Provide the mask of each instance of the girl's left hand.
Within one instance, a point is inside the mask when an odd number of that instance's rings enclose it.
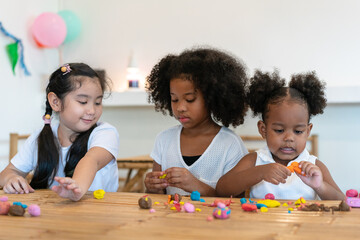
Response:
[[[306,175],[304,176],[297,173],[296,173],[300,178],[303,182],[314,189],[317,189],[321,187],[323,183],[323,176],[321,171],[319,167],[309,162],[303,161],[302,160],[299,164],[299,166],[304,174]]]
[[[199,180],[193,176],[187,169],[178,167],[173,167],[166,170],[165,171],[166,175],[166,179],[169,185],[170,186],[179,188],[185,190],[183,191],[191,192],[195,189],[196,191],[197,187],[196,184]]]
[[[81,190],[76,181],[71,178],[67,177],[55,177],[54,179],[60,184],[57,186],[53,186],[51,189],[55,192],[61,197],[70,199],[71,200],[76,201],[80,200],[83,195],[84,195]]]

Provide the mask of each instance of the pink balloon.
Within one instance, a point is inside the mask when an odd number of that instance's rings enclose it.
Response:
[[[32,27],[32,33],[35,39],[39,46],[46,47],[57,47],[63,43],[65,39],[67,32],[65,21],[60,16],[55,13],[45,12],[38,16],[35,20]]]

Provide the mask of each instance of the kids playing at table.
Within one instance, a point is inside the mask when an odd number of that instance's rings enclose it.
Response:
[[[156,110],[174,117],[179,121],[180,125],[170,128],[158,134],[151,156],[154,160],[153,171],[147,174],[144,182],[149,193],[160,193],[188,195],[194,190],[205,196],[214,196],[216,183],[221,176],[234,167],[239,160],[248,153],[240,137],[226,127],[230,125],[237,126],[243,123],[247,108],[245,101],[247,78],[245,67],[240,61],[226,53],[215,49],[203,48],[197,48],[185,51],[178,55],[169,55],[163,58],[152,70],[148,78],[148,84],[149,100],[155,103]]]
[[[50,188],[62,197],[77,201],[89,190],[93,191],[99,189],[111,192],[117,191],[118,185],[118,170],[116,161],[119,145],[119,138],[117,130],[108,123],[97,122],[102,114],[102,101],[104,92],[108,84],[105,78],[101,77],[91,68],[87,65],[82,63],[70,63],[59,68],[51,75],[46,91],[46,106],[44,117],[44,127],[30,136],[25,142],[23,147],[0,174],[0,183],[5,193],[30,193],[37,189]],[[34,169],[34,175],[29,185],[25,178],[28,173]],[[53,112],[57,113],[59,118],[58,123],[51,123]]]
[[[278,199],[297,199],[301,197],[305,199],[315,199],[319,197],[323,200],[331,199],[336,200],[344,199],[344,195],[331,176],[329,170],[316,156],[310,155],[306,148],[306,143],[313,126],[310,120],[312,116],[323,113],[326,103],[324,91],[325,85],[318,78],[314,72],[303,74],[293,75],[288,87],[285,86],[285,81],[279,77],[278,73],[264,73],[257,70],[251,81],[249,91],[247,95],[248,103],[253,112],[254,116],[260,115],[261,119],[258,123],[258,130],[262,137],[266,140],[267,146],[242,158],[237,165],[220,179],[216,187],[217,193],[221,196],[235,196],[250,188],[250,198],[264,198],[267,193],[272,193]],[[290,166],[294,161],[299,163],[300,173],[293,173],[285,166]]]

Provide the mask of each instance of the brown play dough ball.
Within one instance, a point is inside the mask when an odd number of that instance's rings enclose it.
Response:
[[[179,203],[181,201],[182,197],[180,194],[176,193],[173,195],[171,195],[171,200],[177,201]]]
[[[140,208],[145,209],[150,209],[152,205],[152,203],[151,198],[147,197],[141,197],[138,201],[138,203],[140,207]]]
[[[22,206],[16,205],[12,205],[11,207],[10,205],[9,213],[10,215],[15,216],[23,216],[25,212],[25,210]]]

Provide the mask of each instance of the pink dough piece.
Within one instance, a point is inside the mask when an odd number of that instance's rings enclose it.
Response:
[[[186,212],[191,213],[195,212],[195,206],[192,204],[187,202],[187,203],[184,204],[184,208]]]
[[[32,204],[28,207],[28,211],[30,215],[34,217],[39,216],[40,216],[41,212],[40,208],[39,206],[35,204]]]
[[[8,202],[0,202],[0,215],[7,215],[9,211],[10,205],[10,203]]]
[[[346,196],[349,197],[357,197],[358,195],[358,191],[354,189],[351,189],[346,191]]]

